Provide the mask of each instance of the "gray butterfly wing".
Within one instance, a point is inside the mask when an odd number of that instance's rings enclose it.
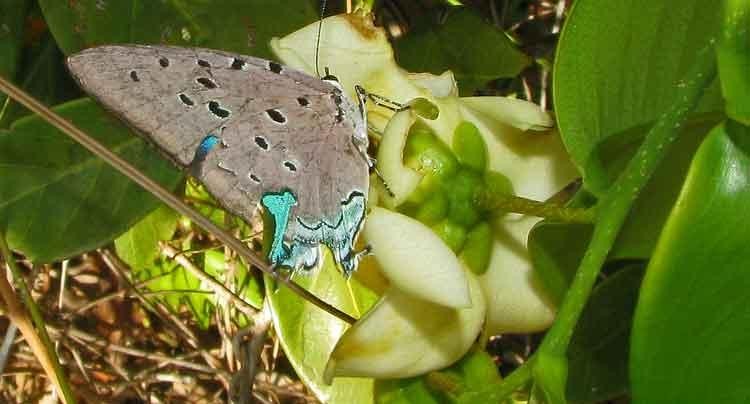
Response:
[[[367,196],[368,180],[367,164],[352,142],[354,123],[342,115],[340,92],[332,84],[265,60],[213,50],[157,46],[105,46],[86,50],[68,58],[69,69],[82,88],[152,141],[182,167],[200,164],[194,172],[212,194],[230,211],[249,221],[263,193],[291,189],[299,200],[293,214],[306,223],[335,222],[341,215],[341,205],[355,191]],[[201,161],[195,161],[198,149],[209,134],[218,137],[223,142],[210,150]]]

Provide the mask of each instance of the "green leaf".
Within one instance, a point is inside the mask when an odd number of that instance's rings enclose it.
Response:
[[[650,257],[667,218],[678,196],[688,170],[692,157],[707,134],[719,121],[717,114],[700,116],[687,122],[657,170],[632,205],[631,210],[610,254],[610,258],[643,259]],[[600,147],[602,157],[613,162],[611,173],[619,172],[633,154],[640,143],[640,139],[629,143],[626,147]]]
[[[162,205],[148,215],[115,240],[114,243],[118,256],[132,268],[151,266],[158,256],[159,252],[158,242],[164,240],[169,240],[176,231],[178,215],[171,209]]]
[[[468,404],[472,403],[493,402],[499,402],[491,386],[499,384],[501,380],[500,374],[497,366],[490,355],[486,351],[480,350],[472,350],[463,359],[446,371],[446,373],[454,375],[459,385],[459,391],[455,398],[457,403],[463,403]]]
[[[0,75],[12,81],[14,78],[20,64],[21,47],[23,38],[24,23],[27,10],[32,1],[28,0],[5,0],[0,5]],[[0,121],[2,118],[6,98],[5,94],[0,93]]]
[[[6,231],[9,243],[35,262],[48,262],[72,256],[102,246],[124,232],[158,206],[159,202],[147,192],[114,170],[54,128],[37,117],[28,117],[14,123],[9,131],[0,136],[0,202],[0,227]],[[132,135],[130,131],[89,100],[79,100],[56,107],[56,111],[167,188],[174,189],[182,176],[139,138]]]
[[[589,243],[593,230],[593,226],[589,224],[571,224],[543,221],[536,224],[532,229],[528,238],[528,249],[535,272],[539,274],[549,295],[557,305],[562,301]]]
[[[380,404],[442,403],[451,402],[462,404],[499,402],[495,390],[501,379],[498,369],[491,356],[482,350],[473,349],[469,352],[459,361],[449,368],[439,372],[435,372],[419,377],[397,380],[377,380],[375,386],[375,394],[376,402]]]
[[[205,252],[204,257],[204,271],[228,287],[244,300],[258,310],[262,308],[264,296],[262,288],[258,278],[253,275],[242,262],[238,261],[230,262],[234,266],[228,268],[225,253],[221,251],[211,250]],[[227,272],[231,269],[234,277],[230,283],[227,279]]]
[[[437,395],[429,389],[425,381],[424,377],[418,377],[414,378],[390,380],[377,380],[375,383],[375,402],[378,404],[437,404],[441,403]]]
[[[584,181],[588,189],[598,194],[609,186],[610,180],[602,168],[606,160],[594,152],[596,147],[603,139],[622,133],[637,126],[650,124],[675,101],[675,96],[682,85],[678,81],[690,67],[706,38],[716,37],[719,25],[719,7],[712,3],[699,0],[612,0],[604,8],[599,0],[581,0],[574,3],[558,45],[554,81],[555,109],[562,138],[573,160],[584,174]],[[703,97],[699,111],[720,111],[724,107],[716,84]]]
[[[191,311],[193,320],[203,329],[207,329],[210,325],[214,316],[215,309],[219,304],[215,295],[211,289],[202,286],[202,281],[182,266],[167,258],[162,256],[157,262],[153,262],[146,266],[131,266],[131,273],[134,280],[140,282],[145,282],[148,289],[154,292],[161,292],[156,299],[163,301],[174,313],[179,313],[183,304]],[[258,309],[262,307],[264,296],[259,280],[247,268],[244,264],[236,260],[227,262],[223,251],[207,250],[203,254],[191,255],[191,260],[195,265],[199,265],[196,259],[202,257],[202,270],[218,282],[224,285],[249,304]],[[240,328],[249,325],[249,319],[235,310],[233,318]],[[229,278],[230,269],[233,276]],[[187,245],[183,247],[189,249]]]
[[[723,0],[724,18],[720,40],[717,46],[718,66],[722,90],[726,103],[727,115],[731,118],[750,126],[750,73],[750,32],[748,28],[750,24],[750,4],[745,0]]]
[[[48,24],[59,44],[67,55],[91,46],[115,43],[165,44],[213,48],[266,58],[272,58],[268,43],[272,37],[286,34],[319,19],[317,1],[301,0],[274,2],[259,0],[229,0],[218,3],[199,0],[154,1],[126,0],[115,1],[79,0],[74,2],[54,0],[39,0]]]
[[[331,352],[348,325],[300,297],[284,286],[276,285],[270,278],[266,277],[266,292],[274,315],[273,318],[276,332],[287,356],[299,377],[315,394],[321,402],[342,403],[370,403],[373,399],[373,380],[368,378],[334,378],[332,385],[326,385],[323,381],[323,374]],[[325,250],[324,258],[321,268],[314,274],[298,273],[294,280],[320,298],[347,313],[359,317],[376,302],[377,295],[358,280],[363,278],[367,259],[363,262],[353,278],[347,281],[337,269],[329,252]]]
[[[46,105],[56,105],[80,97],[81,93],[64,66],[64,59],[54,40],[47,30],[39,31],[39,26],[44,27],[44,23],[38,9],[32,8],[26,17],[29,22],[26,35],[29,37],[21,50],[20,63],[14,80],[19,87]],[[26,108],[15,102],[8,102],[0,117],[0,127],[7,128],[18,118],[31,114]]]
[[[456,78],[462,95],[469,95],[488,82],[503,77],[515,77],[525,67],[529,65],[529,59],[519,51],[505,34],[468,9],[462,8],[451,11],[444,23],[437,25],[432,21],[436,19],[434,15],[425,15],[415,23],[413,31],[393,43],[399,65],[410,71],[426,72],[440,74],[449,69],[453,71]]]
[[[643,265],[631,265],[618,271],[606,279],[595,288],[578,322],[567,352],[569,364],[566,394],[569,401],[573,403],[597,403],[623,395],[628,391],[628,360],[630,328],[642,277],[645,269]]]
[[[749,329],[750,307],[747,303],[747,286],[750,282],[750,249],[746,248],[750,235],[750,186],[750,143],[750,129],[731,121],[714,129],[702,144],[694,158],[684,186],[656,247],[641,288],[631,337],[630,376],[634,403],[744,403],[750,395],[750,387],[743,376],[750,365],[750,335]]]

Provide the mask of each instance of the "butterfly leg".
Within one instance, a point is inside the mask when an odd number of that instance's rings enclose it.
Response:
[[[361,126],[353,132],[352,140],[356,147],[359,153],[365,160],[371,172],[375,172],[376,176],[381,180],[389,194],[393,197],[393,195],[385,180],[376,167],[376,160],[368,154],[368,148],[369,144],[368,131],[369,127],[367,117],[367,112],[366,105],[369,95],[363,87],[357,85],[355,88],[358,100],[358,107],[361,118]]]
[[[368,99],[375,105],[388,109],[394,112],[399,112],[408,109],[409,107],[408,105],[402,104],[379,95],[372,93],[367,92]]]
[[[371,246],[367,245],[362,250],[356,251],[350,251],[348,255],[343,259],[341,260],[344,271],[344,275],[348,278],[350,277],[357,267],[362,258],[372,254]]]

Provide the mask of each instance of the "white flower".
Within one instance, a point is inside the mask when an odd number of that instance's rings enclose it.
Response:
[[[423,175],[404,165],[403,154],[409,130],[417,120],[447,145],[451,145],[456,127],[463,121],[471,122],[478,130],[488,149],[487,169],[505,175],[510,181],[516,195],[539,200],[547,199],[578,175],[554,133],[534,134],[523,131],[552,128],[553,120],[533,103],[502,97],[459,97],[451,71],[440,75],[408,73],[396,65],[392,49],[382,29],[374,27],[370,16],[354,14],[330,17],[324,20],[318,60],[320,73],[327,67],[337,78],[353,100],[354,85],[360,85],[370,92],[404,104],[418,98],[429,100],[440,112],[436,120],[425,119],[411,109],[396,113],[380,107],[368,105],[370,124],[383,133],[378,152],[378,167],[393,193],[393,198],[376,186],[373,190],[363,237],[372,247],[381,271],[391,284],[380,301],[342,336],[332,354],[326,376],[365,376],[381,378],[409,377],[449,366],[465,354],[483,329],[489,334],[531,332],[546,329],[554,319],[555,309],[546,298],[532,270],[526,247],[527,232],[540,219],[511,214],[501,216],[492,223],[493,237],[487,271],[478,276],[469,270],[449,247],[427,226],[400,213],[375,206],[379,205],[392,209],[402,204],[419,186]],[[317,74],[314,64],[318,26],[317,22],[281,39],[272,40],[271,47],[285,64],[311,74]]]

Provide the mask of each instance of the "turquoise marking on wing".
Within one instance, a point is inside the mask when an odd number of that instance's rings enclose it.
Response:
[[[350,276],[356,268],[360,256],[354,252],[354,240],[363,222],[365,214],[365,200],[364,195],[358,192],[353,192],[347,201],[342,204],[341,215],[334,225],[321,220],[312,226],[298,219],[299,227],[292,246],[293,256],[303,256],[302,252],[294,253],[303,245],[310,247],[323,244],[329,247],[334,255],[336,261],[340,263],[346,276]]]
[[[220,142],[220,138],[212,134],[208,134],[201,142],[195,152],[192,164],[200,163],[204,161],[211,150]]]
[[[284,237],[287,228],[292,206],[297,203],[297,199],[294,194],[287,190],[277,193],[267,193],[261,197],[261,203],[262,205],[274,219],[274,227],[273,240],[269,254],[269,259],[272,265],[276,266],[283,263],[291,255],[284,243]]]
[[[284,237],[287,230],[292,207],[297,203],[296,197],[290,191],[286,190],[278,193],[267,193],[261,199],[261,203],[274,220],[274,231],[273,240],[269,254],[269,259],[275,267],[288,267],[293,270],[313,268],[318,262],[320,258],[320,244],[325,245],[330,248],[336,260],[342,267],[344,273],[348,278],[356,268],[360,255],[354,252],[354,240],[363,223],[365,211],[365,198],[363,194],[358,192],[352,192],[348,200],[342,203],[341,213],[334,224],[319,219],[312,226],[298,218],[294,233],[288,246],[284,242]]]

